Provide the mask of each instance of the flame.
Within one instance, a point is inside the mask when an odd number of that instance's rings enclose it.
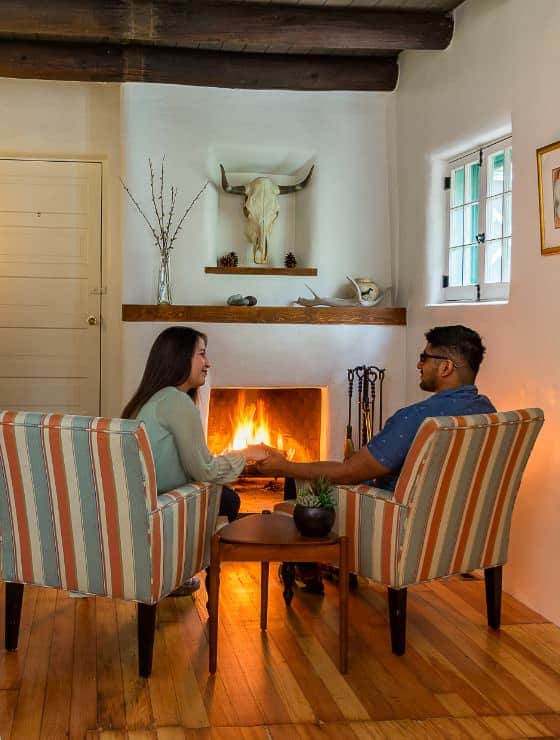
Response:
[[[236,408],[233,437],[229,450],[241,450],[250,445],[264,444],[285,452],[287,458],[291,460],[296,452],[294,448],[285,449],[283,435],[279,432],[274,435],[270,428],[269,420],[265,412],[264,405],[260,400],[255,404],[246,404],[244,394],[240,394]]]

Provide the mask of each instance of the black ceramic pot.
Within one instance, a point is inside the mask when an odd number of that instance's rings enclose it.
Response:
[[[296,504],[293,515],[295,525],[302,535],[309,537],[325,537],[331,530],[335,520],[335,508],[328,509],[324,508],[308,507]]]

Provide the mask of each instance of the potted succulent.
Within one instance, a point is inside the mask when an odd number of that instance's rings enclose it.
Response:
[[[331,493],[332,483],[327,479],[323,477],[306,484],[298,490],[293,516],[295,525],[302,535],[310,537],[322,537],[327,535],[331,530],[335,520],[335,502]]]

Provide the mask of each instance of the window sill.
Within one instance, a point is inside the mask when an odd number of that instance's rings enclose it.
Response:
[[[502,299],[495,299],[491,300],[469,301],[460,300],[456,301],[449,301],[437,303],[424,304],[426,308],[436,307],[465,306],[477,306],[500,305],[507,305],[510,300]]]

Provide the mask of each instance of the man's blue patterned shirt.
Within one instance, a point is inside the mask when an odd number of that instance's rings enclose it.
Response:
[[[427,417],[465,415],[496,412],[495,408],[487,397],[479,394],[476,386],[468,385],[434,394],[425,400],[401,409],[389,418],[381,430],[367,445],[370,452],[381,464],[390,469],[391,473],[386,476],[375,479],[372,484],[387,490],[394,491],[400,471],[420,425]]]

